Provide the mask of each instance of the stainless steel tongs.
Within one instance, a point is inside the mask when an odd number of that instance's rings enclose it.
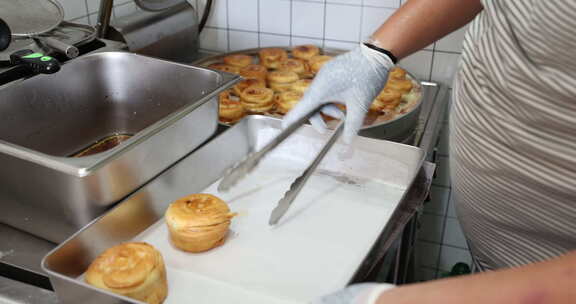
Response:
[[[314,115],[320,111],[321,106],[285,129],[260,150],[249,154],[246,158],[235,165],[226,172],[218,187],[218,191],[227,191],[248,174],[255,168],[263,157],[281,143]],[[269,221],[269,225],[275,225],[279,220],[287,211],[305,184],[308,179],[330,149],[342,133],[344,124],[341,122],[315,158],[299,177],[294,180],[289,189],[278,203],[277,207],[272,212]]]

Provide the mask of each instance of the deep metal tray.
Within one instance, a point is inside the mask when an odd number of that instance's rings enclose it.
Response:
[[[0,221],[57,243],[63,240],[106,210],[111,205],[124,197],[203,143],[216,131],[218,115],[217,94],[235,83],[239,77],[233,75],[123,52],[108,52],[84,56],[64,64],[60,72],[49,75],[40,75],[6,85],[0,91],[0,184]],[[88,147],[95,142],[115,134],[129,134],[133,136],[110,150],[90,156],[78,158],[68,157]]]
[[[308,256],[313,263],[322,252],[351,237],[361,245],[341,256],[346,258],[334,265],[338,259],[333,255],[316,268],[312,266],[308,271],[331,279],[323,280],[310,284],[294,277],[298,272],[282,277],[284,281],[271,287],[258,286],[260,289],[273,291],[277,293],[292,294],[290,288],[303,287],[294,291],[301,298],[314,292],[321,294],[338,287],[343,287],[350,280],[380,233],[396,227],[398,223],[395,218],[401,201],[415,177],[423,161],[424,153],[418,148],[386,141],[358,138],[355,144],[355,151],[344,162],[338,152],[343,147],[337,143],[320,166],[317,177],[345,187],[359,187],[354,192],[355,199],[336,203],[330,209],[317,197],[311,207],[310,197],[295,204],[292,211],[278,229],[269,229],[266,216],[256,215],[267,214],[266,210],[249,208],[243,219],[238,219],[237,225],[252,223],[247,226],[231,227],[240,234],[228,243],[236,250],[240,247],[247,251],[251,248],[242,237],[268,227],[268,237],[275,237],[274,241],[257,243],[279,253],[277,263],[295,263],[279,256]],[[63,303],[137,303],[131,300],[92,287],[78,279],[97,255],[107,248],[122,242],[133,240],[161,220],[168,204],[175,199],[191,193],[209,191],[208,187],[220,178],[225,170],[255,149],[259,149],[280,130],[280,120],[261,116],[249,116],[217,137],[136,192],[109,212],[68,239],[47,255],[43,261],[43,268],[49,275],[55,289]],[[304,126],[271,153],[281,153],[292,171],[307,163],[329,134],[320,135],[309,126]],[[242,269],[219,269],[209,267],[214,270],[214,280],[218,280],[217,271],[221,275],[235,274],[233,278],[241,278]],[[154,244],[163,254],[168,266],[173,262],[173,247]],[[199,296],[195,300],[224,296],[213,290],[199,290],[195,284]],[[212,263],[211,254],[219,255],[217,251],[206,253],[197,257],[207,259],[205,263]],[[363,193],[369,189],[381,192],[376,201],[368,194]],[[346,208],[351,208],[360,214],[361,219],[345,216],[351,211]],[[290,177],[281,180],[280,188],[287,187],[291,181]],[[309,231],[306,245],[296,236],[303,236],[304,231]],[[269,180],[257,179],[271,187],[277,179]],[[182,288],[182,280],[171,283],[172,288]],[[345,225],[333,225],[343,218],[348,218]],[[255,190],[239,187],[248,196]],[[276,246],[287,246],[293,249],[281,251]],[[274,201],[270,201],[261,208],[273,207]],[[220,254],[232,254],[231,259],[236,255],[223,249]],[[171,272],[169,267],[168,277],[181,276]],[[373,188],[370,181],[376,181],[380,186]],[[294,284],[285,284],[288,278],[292,278]],[[252,225],[262,225],[253,230],[241,227],[256,227]],[[232,201],[231,208],[241,208]],[[191,264],[181,269],[190,271]],[[365,201],[368,197],[372,198],[372,204]],[[232,264],[247,267],[241,262]],[[220,258],[230,264],[232,260]],[[313,235],[326,237],[314,239]],[[257,268],[265,265],[251,264]],[[379,199],[384,205],[379,208]],[[243,291],[248,286],[239,286]],[[381,215],[389,220],[377,218]],[[337,242],[326,242],[337,238]],[[211,272],[199,276],[213,275]],[[231,193],[237,198],[242,195]],[[191,262],[196,256],[189,256]],[[244,252],[243,257],[251,256]],[[349,232],[337,232],[344,229]],[[267,255],[269,264],[271,256]]]

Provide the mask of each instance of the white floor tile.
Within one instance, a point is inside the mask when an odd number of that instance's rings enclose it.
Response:
[[[438,153],[439,155],[448,156],[449,154],[449,132],[450,132],[448,123],[444,123],[441,130],[439,135],[440,139],[438,145]]]
[[[445,217],[429,214],[423,214],[420,219],[420,224],[421,222],[420,228],[418,232],[418,239],[430,242],[441,243],[442,239],[443,228],[445,219]]]
[[[443,244],[447,244],[453,246],[464,248],[468,248],[467,245],[466,239],[463,233],[459,223],[457,219],[453,218],[446,218],[446,225],[444,233]]]
[[[434,268],[438,268],[438,260],[440,252],[440,245],[421,241],[417,241],[415,250],[416,250],[417,267],[421,267],[425,266]]]
[[[416,281],[423,282],[433,280],[437,279],[436,278],[437,270],[435,269],[430,268],[426,267],[419,267],[416,273]]]
[[[456,263],[463,262],[471,266],[472,260],[471,256],[468,250],[445,246],[442,246],[441,251],[440,258],[439,269],[445,272],[449,272]]]
[[[453,195],[452,194],[449,201],[448,212],[448,217],[456,218],[457,216],[455,204],[455,200]]]
[[[432,182],[433,186],[434,185],[449,187],[451,183],[450,179],[450,175],[449,158],[444,156],[443,156],[438,157],[438,158],[435,177]]]
[[[441,216],[443,216],[447,214],[448,205],[450,193],[450,189],[445,187],[433,186],[432,185],[430,193],[431,199],[429,202],[425,202],[424,208],[424,212]]]
[[[230,44],[229,42],[230,51],[234,51],[253,48],[258,48],[258,33],[248,32],[242,32],[230,30],[229,34]]]

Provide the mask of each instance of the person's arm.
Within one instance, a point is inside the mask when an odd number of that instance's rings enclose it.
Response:
[[[548,261],[515,268],[441,280],[395,288],[382,293],[376,303],[381,304],[435,304],[439,303],[446,304],[483,304],[487,303],[494,304],[567,304],[576,302],[576,251],[572,251],[565,256]]]
[[[391,52],[399,59],[403,58],[427,46],[450,33],[462,27],[472,20],[483,8],[480,0],[409,0],[399,9],[384,23],[380,27],[372,36],[374,43],[378,46]]]
[[[333,102],[341,103],[346,105],[346,116],[343,136],[344,142],[351,143],[363,124],[365,115],[374,99],[382,89],[386,83],[389,71],[395,64],[391,54],[399,60],[426,46],[456,29],[463,26],[482,10],[481,0],[409,0],[379,28],[368,45],[361,44],[356,48],[326,63],[316,76],[312,84],[302,99],[283,119],[283,127],[290,125],[320,106],[324,105],[322,111],[326,114],[333,117],[342,117],[336,107],[328,105]],[[309,121],[317,129],[322,131],[326,127],[320,115],[316,115]]]

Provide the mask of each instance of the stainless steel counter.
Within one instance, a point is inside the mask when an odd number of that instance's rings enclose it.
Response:
[[[10,303],[58,303],[53,293],[36,286],[50,287],[45,275],[40,269],[41,258],[56,245],[0,223],[0,273],[0,302],[4,301]],[[432,83],[426,83],[430,90],[424,101],[416,134],[410,144],[421,147],[430,155],[433,150],[438,139],[438,135],[443,119],[448,99],[448,89]],[[423,202],[403,202],[398,215],[396,229],[382,235],[398,237],[398,231],[403,232],[402,225],[406,225]],[[381,252],[375,249],[361,267],[352,281],[360,281],[373,269],[375,261],[381,258]],[[428,167],[428,171],[424,175],[424,180],[431,175],[432,168]],[[381,242],[392,242],[387,239],[382,239],[375,247],[385,244]]]

